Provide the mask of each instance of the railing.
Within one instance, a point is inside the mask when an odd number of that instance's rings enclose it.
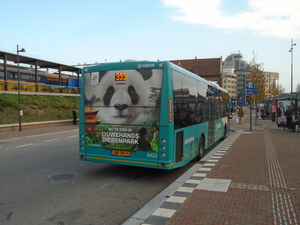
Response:
[[[80,94],[80,92],[81,88],[75,87],[63,86],[55,85],[37,84],[22,82],[20,82],[19,86],[17,82],[12,82],[0,80],[0,91],[18,91],[19,88],[21,93],[22,92],[33,92],[52,93],[61,93],[76,94]]]

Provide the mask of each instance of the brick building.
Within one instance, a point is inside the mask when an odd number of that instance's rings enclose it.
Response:
[[[169,61],[183,68],[200,76],[206,79],[207,80],[215,82],[221,86],[222,87],[223,86],[222,81],[222,57],[218,58],[198,59],[197,58],[193,59],[181,60],[171,60]]]

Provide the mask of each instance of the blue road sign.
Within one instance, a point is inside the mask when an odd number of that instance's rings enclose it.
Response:
[[[257,88],[254,88],[250,89],[244,89],[244,94],[258,94],[258,89]]]
[[[239,100],[238,98],[237,104],[241,105],[245,104],[244,101],[244,99],[240,98]]]
[[[258,94],[258,88],[252,88],[250,89],[244,89],[244,94]]]
[[[254,87],[254,82],[248,82],[248,89],[253,89]]]

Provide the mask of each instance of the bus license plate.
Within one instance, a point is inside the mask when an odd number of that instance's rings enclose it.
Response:
[[[126,151],[116,150],[112,150],[112,155],[123,156],[130,157],[131,153],[130,151]]]

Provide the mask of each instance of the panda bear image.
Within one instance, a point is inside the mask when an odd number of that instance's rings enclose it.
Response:
[[[84,78],[85,82],[85,104],[90,106],[92,110],[100,110],[95,117],[103,122],[101,123],[116,124],[145,124],[145,121],[150,121],[153,117],[157,109],[160,94],[162,79],[162,70],[148,69],[137,69],[135,70],[125,70],[126,74],[126,79],[119,81],[115,79],[115,74],[120,72],[119,70],[103,71],[85,74]]]

